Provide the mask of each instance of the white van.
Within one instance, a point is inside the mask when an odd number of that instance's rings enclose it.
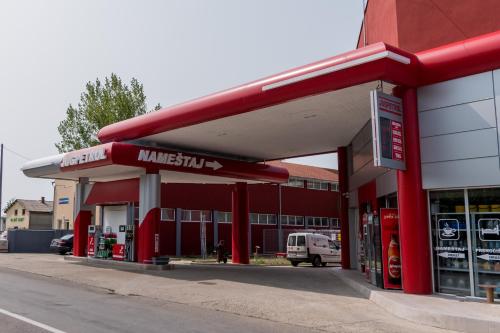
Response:
[[[299,263],[304,262],[312,263],[314,267],[325,266],[329,263],[336,262],[337,264],[340,260],[340,246],[334,241],[327,236],[321,234],[309,233],[292,233],[288,236],[287,247],[287,258],[293,266],[297,266]]]

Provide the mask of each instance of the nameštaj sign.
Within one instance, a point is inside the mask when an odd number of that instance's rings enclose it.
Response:
[[[64,156],[61,163],[61,167],[66,167],[78,165],[104,160],[107,158],[106,153],[104,147],[99,147],[101,148],[91,149],[79,152],[77,154],[71,153]]]
[[[405,157],[403,135],[404,130],[403,125],[403,107],[401,99],[377,90],[370,91],[371,103],[372,136],[373,144],[373,151],[374,165],[378,167],[382,167],[394,169],[405,170]]]
[[[208,168],[216,171],[224,166],[216,160],[210,161],[203,158],[186,155],[180,152],[176,153],[158,152],[153,150],[141,149],[138,155],[138,161],[167,165],[172,166],[189,168],[194,169],[199,169]]]

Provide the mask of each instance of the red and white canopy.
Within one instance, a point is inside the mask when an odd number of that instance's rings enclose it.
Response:
[[[282,183],[288,181],[288,173],[286,169],[259,163],[251,163],[193,154],[125,143],[114,142],[30,162],[25,165],[22,170],[27,176],[54,179],[68,179],[77,180],[83,177],[87,177],[92,181],[109,181],[121,179],[136,178],[147,172],[159,172],[163,182],[216,183],[233,183],[239,181],[243,181],[251,183],[261,182]]]
[[[29,162],[23,169],[26,175],[36,177],[76,179],[80,177],[89,177],[95,180],[111,180],[135,177],[148,168],[157,168],[168,182],[233,182],[239,180],[283,182],[286,172],[258,164],[235,161],[256,162],[331,152],[349,144],[355,135],[370,119],[369,91],[378,87],[388,91],[395,85],[415,87],[500,68],[500,31],[415,54],[412,54],[383,43],[378,43],[212,95],[110,125],[100,131],[98,137],[105,145],[91,149],[105,149],[107,159],[64,166],[67,159],[82,161],[92,157],[85,150]],[[160,152],[167,163],[138,160],[141,149],[149,149],[157,161]],[[181,154],[182,163],[178,162],[176,154]],[[146,147],[163,147],[169,151]],[[196,152],[202,155],[195,155],[184,152]],[[118,143],[127,141],[135,144]]]

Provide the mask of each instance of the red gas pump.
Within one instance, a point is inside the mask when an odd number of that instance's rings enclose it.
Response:
[[[113,245],[112,250],[112,256],[113,260],[122,261],[124,261],[126,257],[125,251],[126,233],[126,225],[120,225],[118,231],[117,235],[116,244]]]
[[[96,225],[89,225],[88,227],[87,248],[87,256],[90,257],[94,257],[96,253],[97,243],[98,238],[101,234],[101,227]]]

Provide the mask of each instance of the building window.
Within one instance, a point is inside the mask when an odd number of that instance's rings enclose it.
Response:
[[[232,221],[232,213],[230,212],[221,212],[217,211],[215,214],[215,218],[218,223],[231,223]]]
[[[275,214],[264,214],[250,213],[250,223],[253,224],[275,225],[277,220]]]
[[[299,178],[295,177],[290,177],[288,182],[285,184],[282,185],[292,187],[304,188],[304,179]]]
[[[18,215],[18,211],[17,208],[14,212],[14,215],[17,216]]]
[[[286,215],[282,215],[281,218],[281,223],[282,225],[299,226],[303,226],[304,224],[304,217],[302,216]]]
[[[339,183],[337,182],[334,182],[330,183],[330,185],[331,191],[338,192],[339,190]]]
[[[307,227],[328,227],[329,225],[329,218],[325,217],[315,217],[307,216],[306,219]]]
[[[24,209],[22,209],[22,215],[24,216],[26,212],[26,210]]]
[[[338,229],[340,228],[340,222],[339,218],[331,218],[329,219],[330,225],[330,227]]]
[[[328,182],[316,180],[308,180],[307,183],[307,188],[310,189],[319,190],[328,191]]]
[[[171,208],[161,208],[161,221],[175,221],[175,209]]]
[[[200,221],[208,222],[212,222],[211,213],[209,210],[182,210],[181,221],[184,222],[202,222]]]

